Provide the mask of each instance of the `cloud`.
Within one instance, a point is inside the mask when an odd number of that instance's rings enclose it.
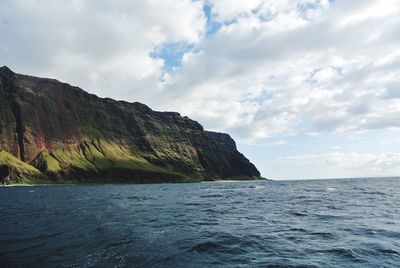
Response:
[[[36,75],[54,77],[104,96],[143,101],[150,98],[145,92],[152,92],[151,96],[157,93],[157,88],[165,60],[149,56],[152,51],[167,43],[196,43],[202,38],[205,28],[205,19],[202,8],[202,2],[194,2],[189,0],[143,1],[99,1],[95,0],[83,1],[77,0],[67,1],[33,0],[27,1],[15,0],[2,2],[0,9],[0,20],[8,22],[0,25],[0,33],[2,37],[0,56],[3,65],[8,65],[16,71]]]
[[[2,1],[0,9],[0,32],[2,39],[0,50],[1,63],[19,72],[58,78],[100,95],[133,101],[141,101],[158,110],[176,110],[199,121],[209,129],[229,132],[239,139],[255,140],[282,135],[317,133],[321,136],[327,134],[367,133],[374,130],[399,129],[400,105],[399,91],[400,63],[400,0],[375,1],[371,0],[337,1],[319,0],[289,0],[281,1],[259,0],[241,1],[227,0],[192,1],[188,0],[148,1],[34,1]],[[204,4],[211,9],[204,13]]]
[[[370,154],[350,152],[351,153],[335,152],[334,153],[320,154],[306,154],[283,157],[276,160],[276,161],[285,163],[290,162],[294,162],[303,166],[312,164],[313,165],[321,165],[327,167],[333,167],[337,169],[344,169],[364,172],[364,174],[370,173],[376,173],[381,174],[399,170],[400,162],[400,153],[395,153],[391,152],[376,154]]]
[[[237,137],[257,139],[288,133],[308,133],[312,132],[342,134],[352,132],[365,132],[376,129],[399,129],[400,104],[397,92],[398,78],[400,74],[399,48],[400,8],[399,1],[296,1],[263,1],[245,2],[212,1],[215,18],[226,22],[217,33],[202,40],[191,53],[186,54],[181,66],[168,74],[164,91],[173,100],[167,105],[159,105],[168,108],[174,107],[205,123],[207,127],[231,132]]]
[[[250,0],[246,1],[238,0],[211,0],[210,2],[213,8],[215,16],[220,20],[231,20],[236,18],[241,15],[245,15],[250,13],[260,5],[262,1],[258,0]]]

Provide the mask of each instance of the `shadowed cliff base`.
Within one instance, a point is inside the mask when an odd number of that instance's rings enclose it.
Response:
[[[101,182],[138,183],[208,181],[233,179],[240,180],[262,179],[258,170],[244,155],[237,151],[235,142],[228,134],[205,131],[199,123],[174,112],[157,112],[140,103],[131,103],[104,98],[100,98],[81,89],[53,79],[41,78],[17,74],[6,67],[1,67],[0,75],[0,164],[10,168],[9,180],[14,183],[45,182],[61,183],[66,182]]]

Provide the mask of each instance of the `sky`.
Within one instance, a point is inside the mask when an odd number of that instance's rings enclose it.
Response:
[[[199,122],[208,130],[227,132],[235,139],[239,150],[253,162],[265,177],[273,179],[300,179],[396,176],[400,174],[400,0],[186,0],[0,0],[0,65],[6,65],[16,72],[43,77],[51,77],[80,87],[99,96],[145,103],[155,110],[179,112]]]

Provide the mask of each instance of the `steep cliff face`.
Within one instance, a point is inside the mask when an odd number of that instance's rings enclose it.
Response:
[[[199,123],[173,112],[157,112],[140,103],[131,103],[98,97],[73,86],[51,79],[38,78],[14,73],[6,67],[1,67],[0,72],[0,149],[9,153],[23,162],[28,163],[41,172],[38,176],[53,180],[73,179],[79,181],[94,181],[148,182],[227,179],[225,178],[252,179],[260,177],[258,170],[242,154],[237,151],[235,143],[229,135],[205,131]]]

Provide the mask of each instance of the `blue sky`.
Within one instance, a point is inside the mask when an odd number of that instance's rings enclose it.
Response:
[[[6,65],[17,72],[57,78],[104,97],[143,102],[157,110],[173,110],[197,120],[209,130],[228,132],[235,138],[239,149],[255,163],[265,177],[277,179],[335,178],[339,177],[394,176],[400,174],[400,47],[400,0],[335,0],[294,0],[280,1],[258,0],[222,0],[194,1],[188,0],[142,1],[95,1],[5,0],[0,6],[0,65]]]

